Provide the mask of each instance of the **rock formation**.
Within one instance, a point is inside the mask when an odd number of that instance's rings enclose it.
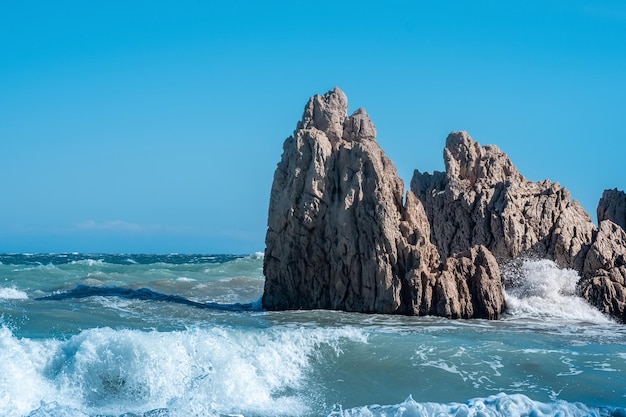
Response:
[[[484,248],[473,248],[441,264],[436,248],[430,241],[430,228],[424,209],[418,199],[409,191],[403,203],[404,185],[398,177],[394,166],[375,141],[376,131],[365,110],[359,109],[347,118],[347,100],[343,92],[336,88],[323,96],[317,95],[310,99],[293,135],[284,142],[282,158],[276,170],[271,193],[264,263],[265,287],[262,301],[264,308],[273,310],[290,309],[333,309],[371,313],[436,314],[448,317],[475,317],[498,318],[504,306],[500,277],[495,258]]]
[[[626,271],[624,267],[626,256],[626,240],[624,231],[607,219],[620,221],[626,217],[626,200],[623,193],[613,190],[605,191],[598,208],[600,227],[596,228],[590,217],[565,188],[548,180],[537,182],[528,181],[516,169],[506,155],[495,146],[481,146],[465,132],[453,132],[447,138],[444,153],[446,172],[422,173],[416,170],[411,183],[411,189],[424,205],[431,228],[431,235],[442,259],[466,250],[475,245],[485,245],[501,263],[525,256],[553,259],[560,267],[576,269],[581,275],[580,290],[582,295],[603,312],[621,319],[625,313],[626,299]]]
[[[626,230],[626,193],[615,189],[610,190],[605,190],[602,195],[597,208],[597,212],[598,222],[600,223],[605,220],[610,220],[621,227],[621,228]]]
[[[454,132],[447,137],[444,153],[445,173],[423,174],[416,170],[411,183],[411,189],[424,204],[431,227],[432,237],[442,259],[478,244],[484,245],[499,259],[506,260],[529,254],[555,259],[560,266],[582,270],[585,253],[592,238],[593,226],[591,219],[576,200],[572,201],[569,192],[558,184],[547,180],[537,183],[526,180],[517,170],[506,155],[495,146],[481,146],[465,132]]]
[[[293,135],[284,142],[282,159],[277,167],[271,192],[264,263],[265,287],[262,303],[265,309],[332,309],[370,313],[392,313],[416,315],[436,315],[454,318],[498,318],[504,309],[502,285],[498,264],[530,256],[552,259],[561,267],[574,269],[580,273],[579,293],[606,314],[626,321],[626,194],[615,190],[605,190],[598,207],[599,228],[595,226],[589,216],[565,188],[548,180],[533,183],[522,176],[504,153],[495,146],[481,146],[465,132],[453,132],[447,138],[444,150],[445,172],[415,173],[405,199],[403,182],[398,178],[395,168],[376,142],[376,130],[364,109],[359,109],[347,118],[347,98],[336,88],[326,94],[311,97]]]
[[[626,323],[626,232],[621,227],[609,220],[603,220],[600,224],[593,242],[587,254],[580,284],[581,295],[606,314],[613,316]]]

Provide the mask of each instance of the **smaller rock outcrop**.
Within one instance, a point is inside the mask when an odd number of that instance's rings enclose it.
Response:
[[[598,222],[600,223],[605,220],[609,220],[618,225],[623,229],[626,230],[626,193],[617,189],[608,189],[603,192],[597,208],[597,214]]]
[[[596,237],[586,256],[582,279],[580,283],[580,291],[582,296],[604,313],[617,318],[626,324],[626,232],[621,227],[609,220],[605,220],[600,223]]]
[[[592,239],[593,225],[590,218],[577,201],[572,200],[568,190],[548,180],[537,182],[528,181],[519,173],[506,154],[494,145],[481,146],[465,132],[453,132],[448,136],[444,150],[445,173],[437,172],[430,174],[416,171],[411,182],[411,189],[424,204],[431,227],[432,238],[442,258],[464,251],[475,245],[484,245],[500,260],[505,261],[529,254],[556,260],[560,266],[582,270],[585,253]]]
[[[577,201],[572,199],[569,190],[547,180],[532,183],[522,176],[503,152],[493,145],[481,146],[465,132],[453,132],[447,138],[444,153],[445,173],[437,172],[430,174],[416,171],[411,183],[411,189],[424,205],[431,228],[431,238],[443,259],[465,251],[475,245],[485,245],[502,264],[526,256],[552,259],[561,267],[574,269],[581,275],[580,294],[603,312],[621,320],[626,320],[626,232],[622,229],[626,223],[626,194],[617,190],[605,190],[597,210],[600,223],[598,229]]]
[[[504,310],[505,304],[499,267],[493,255],[483,246],[476,246],[464,252],[450,257],[443,263],[435,274],[426,274],[410,277],[409,281],[414,298],[411,300],[412,314],[419,315],[433,315],[451,318],[461,318],[465,319],[474,318],[498,319]]]

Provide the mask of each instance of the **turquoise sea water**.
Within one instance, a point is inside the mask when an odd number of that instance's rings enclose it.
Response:
[[[327,311],[262,312],[259,301],[263,289],[262,256],[192,255],[14,254],[0,256],[0,416],[312,416],[549,416],[626,416],[626,326],[614,323],[574,296],[576,273],[558,269],[549,261],[526,261],[521,268],[506,271],[508,313],[501,321],[472,321],[357,314]]]

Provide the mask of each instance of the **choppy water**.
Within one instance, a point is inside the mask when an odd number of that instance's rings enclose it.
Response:
[[[262,256],[140,255],[106,255],[94,254],[24,255],[0,255],[0,416],[229,416],[488,416],[493,415],[626,416],[626,326],[615,324],[574,296],[577,277],[572,271],[560,271],[549,261],[527,261],[519,268],[507,271],[509,314],[501,321],[472,321],[356,314],[326,311],[264,312],[258,303],[263,287]]]

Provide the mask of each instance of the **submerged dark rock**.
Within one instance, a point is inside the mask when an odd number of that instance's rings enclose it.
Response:
[[[70,299],[78,299],[92,297],[112,297],[135,300],[162,302],[166,302],[185,305],[197,308],[226,311],[234,311],[239,312],[255,310],[255,305],[252,303],[239,303],[227,304],[211,302],[197,302],[178,295],[165,294],[154,291],[148,288],[141,288],[137,289],[113,286],[101,287],[82,285],[78,285],[73,289],[68,291],[56,293],[38,298],[36,300],[53,300],[58,301]]]

